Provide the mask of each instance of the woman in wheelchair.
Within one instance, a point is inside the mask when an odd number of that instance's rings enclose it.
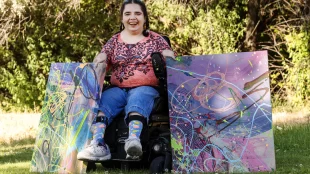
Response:
[[[91,129],[93,135],[93,139],[89,145],[79,152],[77,157],[79,160],[102,161],[111,159],[111,154],[108,146],[104,141],[105,129],[120,112],[124,110],[126,114],[125,121],[129,128],[129,136],[125,144],[125,149],[128,159],[135,159],[142,156],[142,146],[140,140],[140,136],[144,120],[147,122],[152,110],[155,98],[159,97],[159,92],[155,89],[158,84],[158,80],[155,75],[153,70],[151,56],[152,52],[158,52],[162,53],[163,57],[175,57],[173,52],[168,44],[162,36],[152,31],[149,31],[149,20],[145,4],[140,0],[125,0],[122,5],[120,10],[121,20],[120,31],[109,39],[95,59],[93,63],[107,63],[107,69],[111,69],[111,82],[112,87],[103,92],[100,100],[99,107],[95,108],[98,112],[97,117],[94,122]]]

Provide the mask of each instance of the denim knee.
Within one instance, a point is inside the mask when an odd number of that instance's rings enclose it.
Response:
[[[94,109],[95,113],[98,113],[100,111],[104,113],[104,114],[108,119],[108,124],[110,124],[115,117],[123,110],[126,104],[126,92],[120,88],[118,87],[113,87],[103,92],[101,96],[100,101],[98,108],[96,108]]]
[[[127,100],[127,104],[125,108],[126,115],[125,118],[126,119],[129,113],[134,112],[136,112],[148,119],[152,111],[154,103],[154,100],[159,97],[159,92],[154,88],[150,86],[142,86],[129,90],[128,93]]]

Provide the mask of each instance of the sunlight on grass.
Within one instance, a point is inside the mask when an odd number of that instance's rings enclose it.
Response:
[[[3,173],[31,173],[29,172],[30,168],[30,161],[26,161],[28,162],[23,162],[9,163],[1,164],[0,167],[0,172]]]
[[[273,126],[275,146],[276,162],[276,172],[270,172],[272,173],[281,174],[292,173],[290,174],[310,173],[310,164],[309,160],[310,148],[310,135],[309,137],[310,129],[310,124],[306,124],[308,123],[309,116],[303,117],[304,122],[300,123],[299,121],[295,122],[294,120],[282,118],[282,115],[278,115],[277,121]],[[0,141],[0,173],[8,174],[11,173],[29,173],[30,167],[30,163],[33,151],[35,140],[34,136],[24,138],[18,137],[18,140],[11,139],[8,141]],[[148,173],[148,169],[136,170],[126,172],[119,169],[108,169],[104,168],[99,164],[97,164],[97,171],[91,173],[96,174],[117,174],[124,173],[137,174]],[[297,120],[300,118],[295,117]],[[263,172],[266,174],[269,172]],[[10,128],[13,129],[14,127]]]
[[[1,113],[0,111],[0,145],[4,143],[9,144],[13,143],[12,142],[12,141],[16,141],[28,139],[34,139],[36,136],[40,118],[40,114],[36,113]]]

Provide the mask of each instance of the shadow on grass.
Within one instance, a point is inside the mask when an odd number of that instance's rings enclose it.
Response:
[[[276,172],[262,172],[258,174],[270,173],[274,174],[291,173],[291,174],[310,173],[310,165],[309,160],[310,148],[309,144],[310,140],[309,132],[310,134],[310,124],[301,124],[295,125],[291,124],[280,124],[274,125],[273,129],[274,133],[276,161]],[[29,162],[29,168],[33,150],[33,146],[35,141],[32,137],[27,139],[17,141],[13,141],[9,143],[0,143],[0,165],[7,163],[12,163]],[[111,174],[118,173],[126,173],[117,168],[113,168],[111,169],[102,167],[99,163],[97,171],[93,172],[95,174],[107,173]],[[127,172],[137,174],[148,173],[148,169],[144,169],[140,170],[135,170]],[[12,173],[11,169],[6,173]]]
[[[8,163],[27,162],[31,161],[34,145],[35,140],[33,139],[35,138],[25,138],[27,139],[9,141],[11,142],[9,143],[5,142],[1,142],[0,145],[0,165],[3,164]]]
[[[19,145],[28,145],[26,144],[31,145],[29,144],[34,145],[35,143],[35,138],[31,137],[27,137],[29,138],[25,138],[18,140],[11,139],[9,142],[5,141],[1,141],[0,139],[0,147],[11,147]]]

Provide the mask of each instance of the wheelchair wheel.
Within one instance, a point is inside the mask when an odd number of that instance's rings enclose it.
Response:
[[[164,166],[165,162],[165,157],[163,156],[159,156],[152,160],[150,167],[150,174],[161,174],[165,172]]]

